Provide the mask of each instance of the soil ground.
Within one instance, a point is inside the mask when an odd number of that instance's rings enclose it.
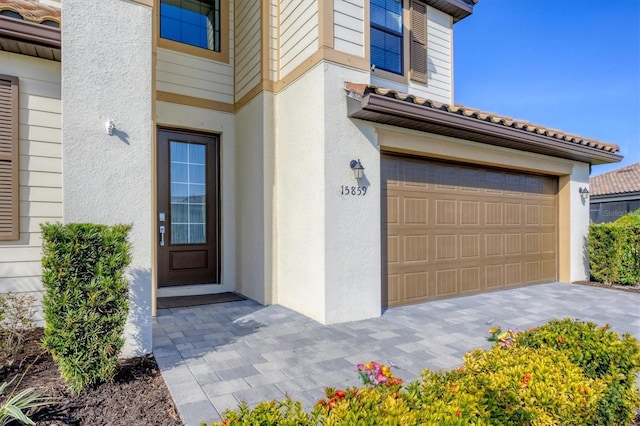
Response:
[[[126,425],[137,425],[179,426],[183,424],[178,415],[175,406],[153,356],[146,356],[123,360],[113,383],[106,383],[84,391],[76,397],[65,384],[51,356],[41,348],[39,342],[42,336],[42,328],[35,330],[12,366],[0,368],[0,383],[15,379],[12,386],[19,382],[18,390],[31,387],[41,390],[45,395],[55,397],[59,403],[39,408],[29,414],[30,418],[39,426]]]
[[[589,281],[577,281],[572,284],[593,286],[596,287],[606,288],[640,294],[640,285],[619,285],[607,284],[599,282]]]

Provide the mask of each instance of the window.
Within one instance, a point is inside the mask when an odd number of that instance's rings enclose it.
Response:
[[[370,7],[370,17],[371,63],[377,68],[397,74],[403,74],[403,28],[402,15],[403,11],[402,0],[371,0]]]
[[[427,83],[427,6],[422,0],[371,0],[370,7],[370,48],[371,64],[378,69],[402,76],[403,80],[407,77],[414,81],[421,83]],[[403,16],[407,17],[409,23],[403,23]],[[406,30],[408,37],[406,43],[404,38]],[[405,14],[403,1],[408,8]],[[409,72],[404,71],[408,68]]]
[[[160,0],[160,38],[181,43],[216,52],[221,52],[221,0]]]
[[[19,191],[18,146],[19,142],[18,133],[18,77],[0,75],[0,116],[2,120],[0,124],[0,241],[19,240]]]

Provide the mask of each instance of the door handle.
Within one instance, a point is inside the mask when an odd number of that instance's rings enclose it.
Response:
[[[160,236],[160,246],[164,246],[165,244],[165,226],[159,226]]]

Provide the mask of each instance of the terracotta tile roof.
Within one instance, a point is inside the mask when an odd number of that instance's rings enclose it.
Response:
[[[391,89],[382,88],[374,85],[353,83],[348,82],[344,85],[346,90],[363,96],[372,93],[412,103],[433,109],[476,119],[496,124],[526,132],[550,137],[566,143],[586,146],[607,152],[614,153],[618,152],[619,148],[616,144],[598,141],[594,139],[590,139],[531,123],[527,121],[503,116],[490,112],[483,111],[461,105],[450,105],[415,96],[410,94],[401,93]]]
[[[44,21],[53,21],[60,24],[61,20],[61,10],[57,8],[43,4],[35,0],[0,0],[0,11],[8,10],[17,13],[26,21],[37,23],[41,23]]]
[[[640,163],[637,163],[608,172],[590,179],[590,190],[591,196],[613,195],[640,192]]]

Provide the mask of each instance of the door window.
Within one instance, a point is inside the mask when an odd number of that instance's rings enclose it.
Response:
[[[206,145],[193,143],[170,141],[170,189],[171,211],[171,244],[206,244]]]

